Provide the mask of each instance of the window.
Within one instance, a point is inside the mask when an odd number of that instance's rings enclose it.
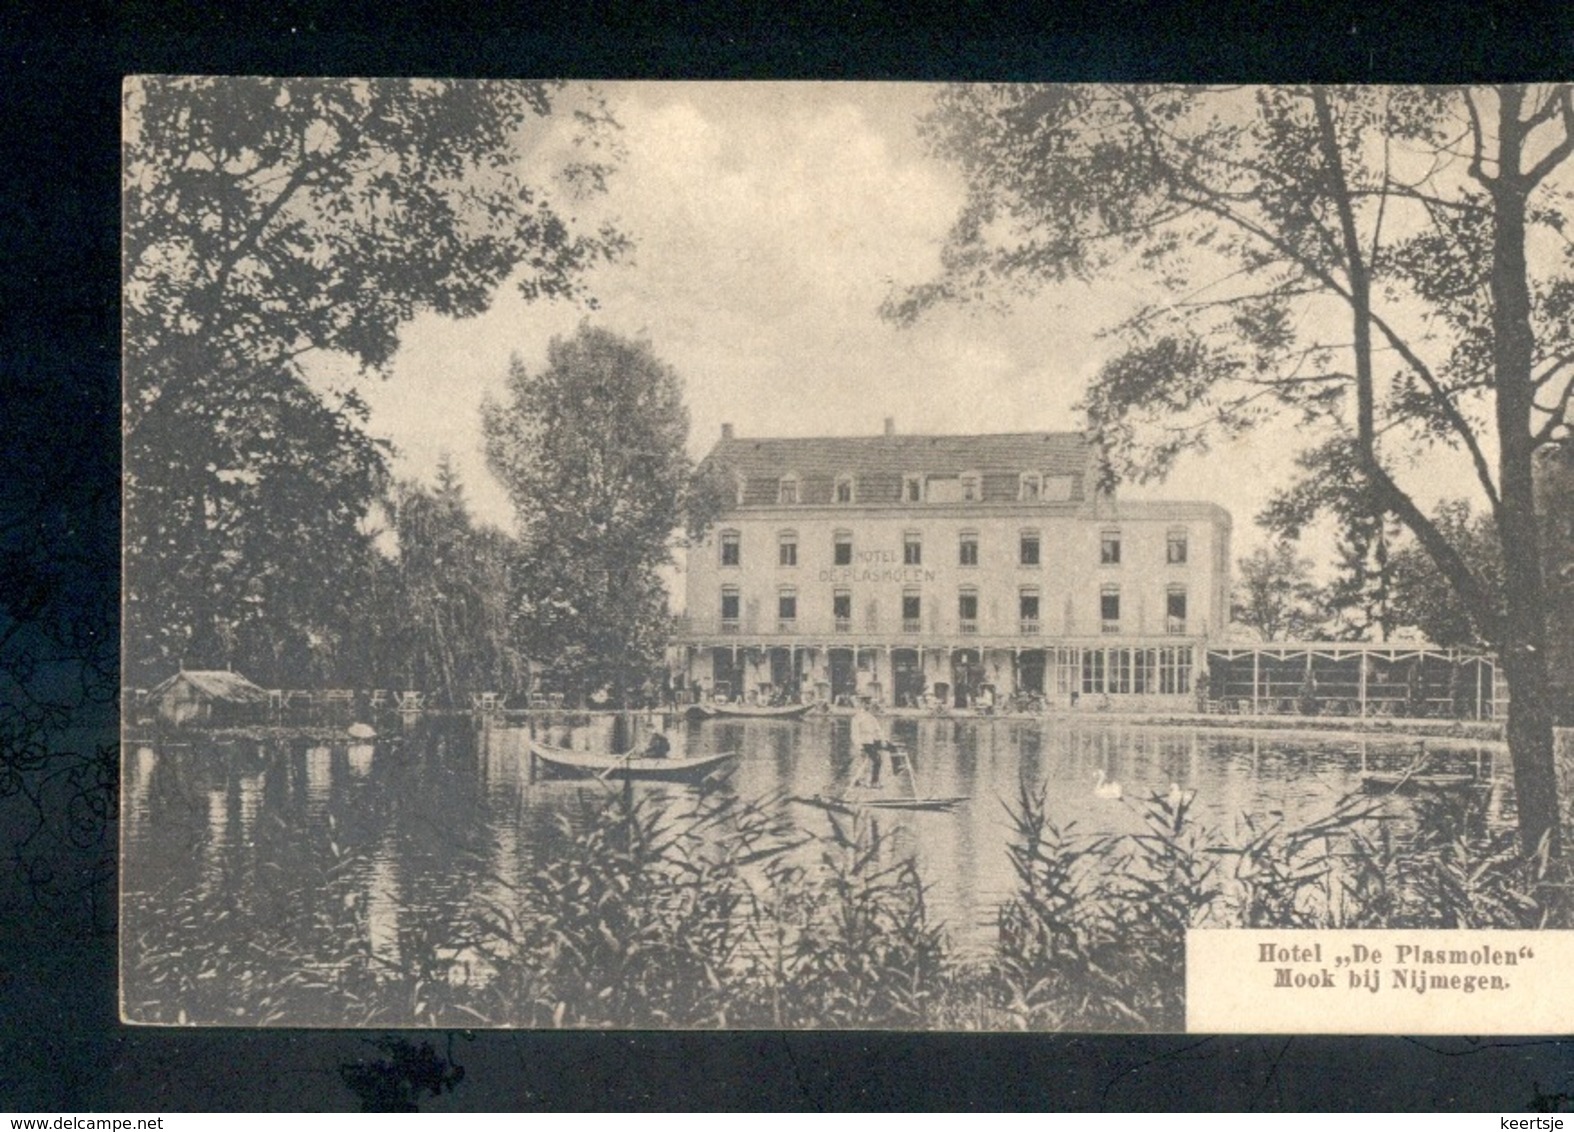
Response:
[[[1166,560],[1167,564],[1185,564],[1188,559],[1188,546],[1187,531],[1183,528],[1169,530],[1167,537]]]
[[[958,612],[961,633],[976,633],[978,629],[978,593],[974,590],[963,590],[959,595]]]
[[[1103,632],[1109,633],[1119,632],[1120,611],[1120,591],[1118,586],[1107,585],[1101,588],[1100,605],[1101,628]]]
[[[721,531],[720,538],[720,564],[725,567],[735,567],[740,565],[740,532],[733,530]]]
[[[1057,502],[1068,501],[1072,498],[1073,478],[1068,475],[1046,475],[1042,477],[1041,499],[1046,502]]]
[[[850,504],[854,502],[854,481],[852,475],[841,475],[835,480],[834,496],[835,502],[839,504]]]
[[[904,565],[913,566],[922,565],[922,553],[921,536],[916,532],[906,532],[904,536],[904,548],[903,557]]]
[[[1021,473],[1019,480],[1019,501],[1035,502],[1040,500],[1042,483],[1039,473]]]
[[[904,475],[903,494],[903,501],[910,503],[923,502],[923,476],[915,474]]]
[[[1024,566],[1038,566],[1040,562],[1040,537],[1038,531],[1025,531],[1021,533],[1019,545],[1019,563]]]
[[[1025,635],[1037,635],[1040,631],[1040,598],[1037,589],[1023,589],[1019,595],[1019,612],[1020,632]]]
[[[1101,534],[1100,555],[1100,564],[1105,565],[1118,565],[1121,561],[1121,538],[1119,530],[1106,530]]]
[[[921,602],[919,593],[915,590],[905,590],[902,597],[903,632],[915,633],[921,631]]]
[[[721,619],[723,632],[736,631],[738,626],[740,598],[738,587],[724,587],[721,592]]]
[[[794,589],[784,588],[779,591],[778,598],[778,616],[779,628],[791,628],[796,619],[797,605],[797,595]]]
[[[1157,668],[1157,651],[1153,649],[1136,649],[1133,654],[1134,666],[1133,670],[1132,691],[1138,694],[1148,694],[1157,690],[1156,672]]]
[[[852,533],[847,531],[836,531],[833,536],[833,564],[839,566],[852,565]]]
[[[1085,694],[1102,693],[1106,691],[1105,680],[1105,650],[1101,648],[1094,648],[1083,651],[1083,684],[1082,689]]]
[[[961,497],[964,502],[976,502],[982,499],[982,487],[981,475],[976,472],[965,472],[960,476],[961,486]]]
[[[1132,649],[1110,649],[1106,664],[1107,676],[1107,690],[1112,693],[1124,694],[1131,693]]]
[[[976,532],[967,531],[961,533],[959,544],[959,565],[969,567],[978,565],[978,537]]]
[[[1159,649],[1159,691],[1164,694],[1186,694],[1192,691],[1191,673],[1192,650],[1188,647],[1169,647]]]
[[[796,504],[798,500],[798,492],[799,482],[797,477],[793,475],[780,478],[778,489],[778,504]]]
[[[845,589],[839,589],[833,592],[833,616],[836,632],[843,633],[851,632],[852,626],[852,596],[850,591]]]
[[[1187,594],[1184,586],[1173,585],[1168,587],[1166,594],[1166,632],[1175,635],[1185,634],[1186,630],[1187,608]]]
[[[1143,663],[1140,656],[1141,651],[1123,648],[1100,649],[1085,649],[1082,662],[1082,691],[1087,694],[1107,693],[1116,694],[1128,694],[1134,690],[1134,676]]]
[[[780,566],[787,567],[797,566],[797,536],[795,531],[782,531],[778,537],[778,545],[779,551],[778,562]]]

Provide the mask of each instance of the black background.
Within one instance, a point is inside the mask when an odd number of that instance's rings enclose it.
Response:
[[[1183,79],[1453,82],[1574,77],[1574,17],[1566,4],[1546,18],[1520,5],[1509,18],[1488,4],[1445,4],[1376,13],[1351,5],[1251,5],[1249,12],[1112,3],[1091,14],[1040,5],[980,9],[959,0],[940,6],[796,6],[790,13],[701,5],[633,8],[629,3],[476,6],[464,13],[396,4],[151,5],[142,2],[46,14],[12,6],[0,18],[0,254],[0,432],[6,453],[29,451],[30,466],[0,462],[11,485],[61,472],[112,491],[118,475],[118,185],[120,80],[127,73],[169,72],[686,78]],[[489,1034],[430,1036],[468,1070],[463,1085],[426,1109],[1442,1109],[1525,1110],[1574,1090],[1574,1060],[1567,1042],[1543,1040],[1139,1037],[856,1034]],[[0,968],[0,1111],[354,1108],[337,1065],[374,1053],[357,1033],[138,1030],[116,1023],[114,942],[40,912],[0,925],[9,939]],[[116,602],[112,550],[105,570],[79,580],[78,601]],[[19,435],[53,455],[43,469]]]

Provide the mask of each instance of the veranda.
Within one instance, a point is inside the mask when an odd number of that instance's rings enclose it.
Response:
[[[1206,709],[1226,713],[1327,715],[1366,718],[1398,717],[1488,720],[1500,718],[1507,694],[1493,657],[1480,653],[1415,644],[1290,641],[1207,647]]]

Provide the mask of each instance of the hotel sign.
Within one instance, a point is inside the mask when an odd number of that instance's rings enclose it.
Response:
[[[818,581],[831,583],[880,582],[911,584],[937,581],[937,570],[903,563],[903,552],[887,550],[858,551],[854,556],[856,564],[822,569],[818,573]]]

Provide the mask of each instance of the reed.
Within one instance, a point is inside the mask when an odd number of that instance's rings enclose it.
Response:
[[[871,818],[831,818],[828,833],[816,837],[813,861],[807,865],[781,860],[768,871],[763,893],[751,904],[748,928],[752,944],[742,981],[746,991],[736,1023],[777,1028],[822,1027],[925,1028],[940,1012],[950,968],[944,929],[930,921],[918,871],[912,859],[893,852],[889,835]]]

